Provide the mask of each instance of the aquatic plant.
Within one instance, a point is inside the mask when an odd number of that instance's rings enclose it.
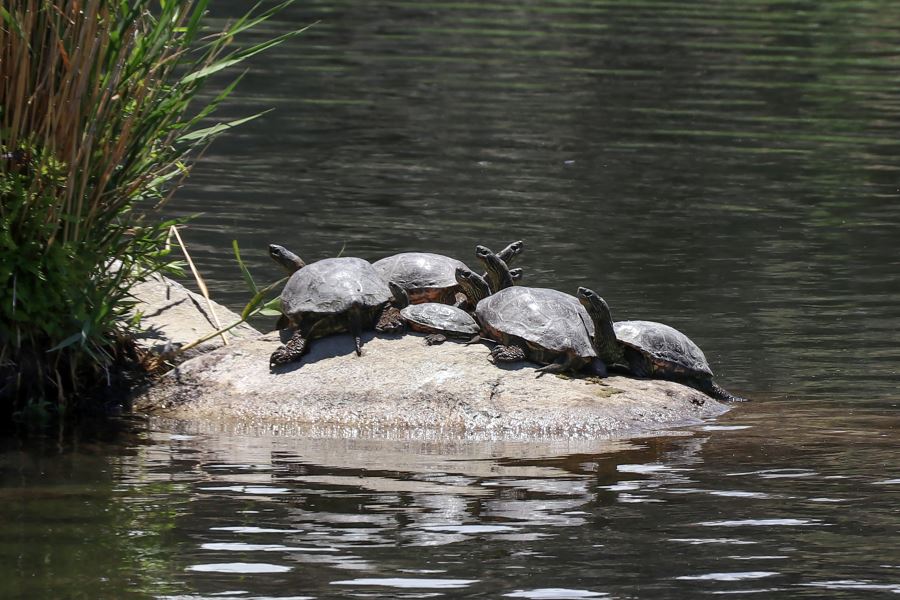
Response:
[[[258,115],[209,126],[211,115],[235,88],[240,76],[214,96],[198,96],[210,77],[297,34],[300,29],[249,47],[234,47],[235,37],[279,13],[289,2],[262,11],[258,6],[220,31],[208,32],[202,24],[209,0],[136,0],[127,3],[108,0],[11,0],[0,5],[0,396],[4,413],[49,403],[61,408],[100,381],[109,382],[127,346],[130,325],[126,319],[132,285],[153,273],[172,267],[173,259],[165,248],[170,222],[162,222],[157,211],[170,197],[203,147],[219,134]]]

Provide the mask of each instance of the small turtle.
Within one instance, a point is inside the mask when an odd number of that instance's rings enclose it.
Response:
[[[510,287],[514,285],[514,283],[507,263],[485,246],[480,245],[476,247],[476,257],[481,261],[487,272],[485,278],[492,293],[496,293],[501,290]]]
[[[476,318],[481,325],[483,334],[499,343],[490,351],[496,362],[509,362],[528,360],[545,365],[537,370],[541,373],[575,371],[591,365],[598,375],[605,375],[606,371],[602,361],[596,360],[597,355],[592,343],[593,327],[590,317],[577,299],[570,295],[551,289],[516,286],[503,289],[481,300],[476,307]]]
[[[292,274],[307,264],[298,256],[284,247],[277,244],[270,244],[268,249],[270,257],[281,266],[290,274]]]
[[[703,351],[683,333],[665,324],[649,321],[623,321],[613,323],[608,306],[602,298],[590,289],[580,287],[577,292],[579,299],[591,315],[596,331],[601,332],[595,338],[597,353],[605,360],[624,362],[631,373],[636,376],[671,380],[688,385],[720,401],[740,402],[747,400],[727,392],[713,381],[713,375]]]
[[[359,258],[346,257],[324,259],[301,267],[290,278],[280,296],[282,309],[288,327],[294,331],[289,341],[274,351],[270,359],[270,367],[299,360],[308,349],[310,341],[330,334],[348,331],[354,336],[357,355],[361,355],[361,330],[372,328],[381,332],[393,331],[401,327],[397,309],[390,305],[391,294],[389,289],[369,262]]]
[[[413,330],[428,334],[425,339],[426,345],[436,345],[444,342],[449,338],[453,338],[470,340],[478,335],[479,327],[471,315],[458,307],[434,302],[415,304],[409,304],[407,294],[403,288],[393,282],[389,282],[389,286],[393,294],[395,306],[399,308],[402,321]]]
[[[447,304],[455,304],[460,301],[456,296],[460,289],[455,277],[455,269],[468,267],[460,261],[443,255],[418,252],[407,252],[390,256],[376,261],[373,266],[385,282],[394,282],[408,292],[410,303],[437,302]]]

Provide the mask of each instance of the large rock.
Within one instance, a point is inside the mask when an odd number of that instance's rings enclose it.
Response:
[[[371,435],[495,437],[504,438],[619,437],[696,422],[725,412],[726,407],[695,390],[672,382],[614,377],[603,379],[536,375],[535,366],[524,363],[514,367],[498,367],[489,362],[487,346],[450,343],[426,347],[421,336],[383,337],[365,336],[363,356],[356,357],[350,335],[339,335],[315,341],[303,361],[269,372],[268,357],[280,342],[276,333],[242,340],[187,361],[136,399],[135,408],[175,418],[206,421],[239,420],[261,425],[314,426],[320,432],[324,427],[340,435]]]

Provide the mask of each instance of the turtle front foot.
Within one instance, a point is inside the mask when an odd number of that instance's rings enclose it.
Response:
[[[271,368],[297,361],[305,354],[308,349],[308,344],[306,339],[297,331],[289,341],[275,350],[270,357],[269,364]]]
[[[524,351],[519,346],[512,346],[496,345],[491,350],[491,355],[495,362],[515,362],[527,360]]]
[[[443,343],[447,341],[447,337],[442,334],[430,334],[425,337],[425,344],[430,346],[433,345],[438,345]]]
[[[384,309],[380,315],[378,320],[374,328],[377,333],[401,333],[404,328],[403,321],[400,314],[400,310],[395,307],[389,306]]]

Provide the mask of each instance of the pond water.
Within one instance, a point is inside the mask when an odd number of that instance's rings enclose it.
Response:
[[[203,213],[182,233],[215,298],[237,309],[249,299],[230,249],[234,238],[259,282],[281,276],[264,252],[269,242],[285,243],[309,261],[341,253],[375,259],[402,250],[436,250],[474,263],[474,246],[524,239],[527,284],[570,291],[587,284],[608,299],[616,319],[660,319],[688,333],[706,352],[721,384],[755,400],[710,423],[639,440],[522,443],[450,440],[327,440],[291,433],[153,423],[133,433],[6,441],[0,456],[0,597],[331,598],[693,598],[719,594],[773,598],[874,598],[900,595],[900,275],[900,3],[886,1],[710,1],[358,2],[299,2],[257,36],[271,35],[318,20],[313,29],[255,61],[225,115],[244,115],[274,106],[275,111],[215,142],[169,209],[176,215]],[[216,1],[215,19],[238,14],[245,2]]]

